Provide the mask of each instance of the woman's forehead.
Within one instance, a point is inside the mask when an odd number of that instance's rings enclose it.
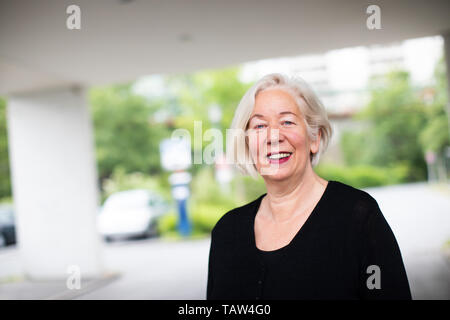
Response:
[[[255,104],[251,115],[258,114],[263,116],[276,114],[281,116],[290,112],[291,114],[299,115],[299,110],[296,102],[292,95],[284,90],[280,89],[268,89],[258,93],[255,98]],[[281,111],[283,114],[280,115]]]

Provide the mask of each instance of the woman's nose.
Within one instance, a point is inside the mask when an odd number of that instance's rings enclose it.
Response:
[[[268,138],[267,143],[271,145],[275,145],[280,143],[282,140],[282,136],[278,127],[273,127],[275,128],[269,128],[268,133]]]

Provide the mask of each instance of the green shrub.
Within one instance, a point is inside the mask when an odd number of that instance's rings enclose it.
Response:
[[[261,177],[255,179],[249,176],[238,175],[233,179],[232,183],[232,188],[234,192],[236,200],[237,200],[240,206],[254,200],[263,194],[267,192],[264,181]]]
[[[356,188],[362,188],[387,185],[401,183],[405,181],[409,173],[409,167],[405,165],[398,165],[394,167],[390,167],[384,168],[366,165],[360,165],[349,167],[332,165],[329,164],[325,165],[320,165],[315,168],[316,173],[323,178],[327,180],[335,180],[352,186]]]
[[[262,194],[266,192],[263,179],[255,180],[250,177],[239,175],[234,178],[228,189],[222,188],[214,178],[213,166],[204,166],[203,168],[199,168],[191,183],[191,193],[192,195],[188,201],[188,214],[192,228],[192,236],[205,235],[209,234],[217,222],[224,214],[233,209],[254,200]],[[177,233],[178,213],[175,212],[160,219],[159,230],[163,236],[170,237]]]
[[[207,204],[195,204],[195,205],[188,203],[188,216],[191,224],[192,232],[191,236],[196,237],[202,235],[209,235],[209,234],[219,219],[227,212],[234,208],[217,205]],[[158,221],[157,227],[161,236],[172,238],[178,233],[177,227],[178,227],[178,212],[171,212],[163,216]]]
[[[192,207],[190,216],[194,229],[202,232],[209,233],[215,225],[220,218],[227,212],[234,208],[233,206],[226,206],[207,204],[201,204],[201,203]]]
[[[140,172],[128,173],[121,167],[117,167],[110,178],[103,181],[102,204],[107,197],[116,192],[134,189],[147,189],[158,193],[164,197],[167,201],[171,199],[170,188],[167,177],[164,175],[158,175],[152,176]]]
[[[200,204],[220,205],[224,207],[234,207],[237,203],[232,194],[230,190],[228,191],[221,187],[215,179],[214,174],[213,168],[209,166],[206,166],[198,170],[198,173],[194,176],[192,181],[191,186],[192,195],[191,200],[194,206]]]
[[[177,213],[173,211],[169,213],[164,215],[158,219],[157,225],[157,229],[160,235],[164,236],[172,232],[176,231],[177,222],[178,220]]]

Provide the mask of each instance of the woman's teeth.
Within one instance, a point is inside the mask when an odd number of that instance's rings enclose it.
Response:
[[[269,157],[269,159],[279,159],[287,157],[291,155],[291,153],[281,153],[277,154],[271,154]]]

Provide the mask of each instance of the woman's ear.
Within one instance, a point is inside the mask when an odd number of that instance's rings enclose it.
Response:
[[[316,140],[311,142],[310,147],[310,152],[314,154],[318,152],[319,150],[320,143],[321,139],[321,131],[319,128],[318,134]]]

